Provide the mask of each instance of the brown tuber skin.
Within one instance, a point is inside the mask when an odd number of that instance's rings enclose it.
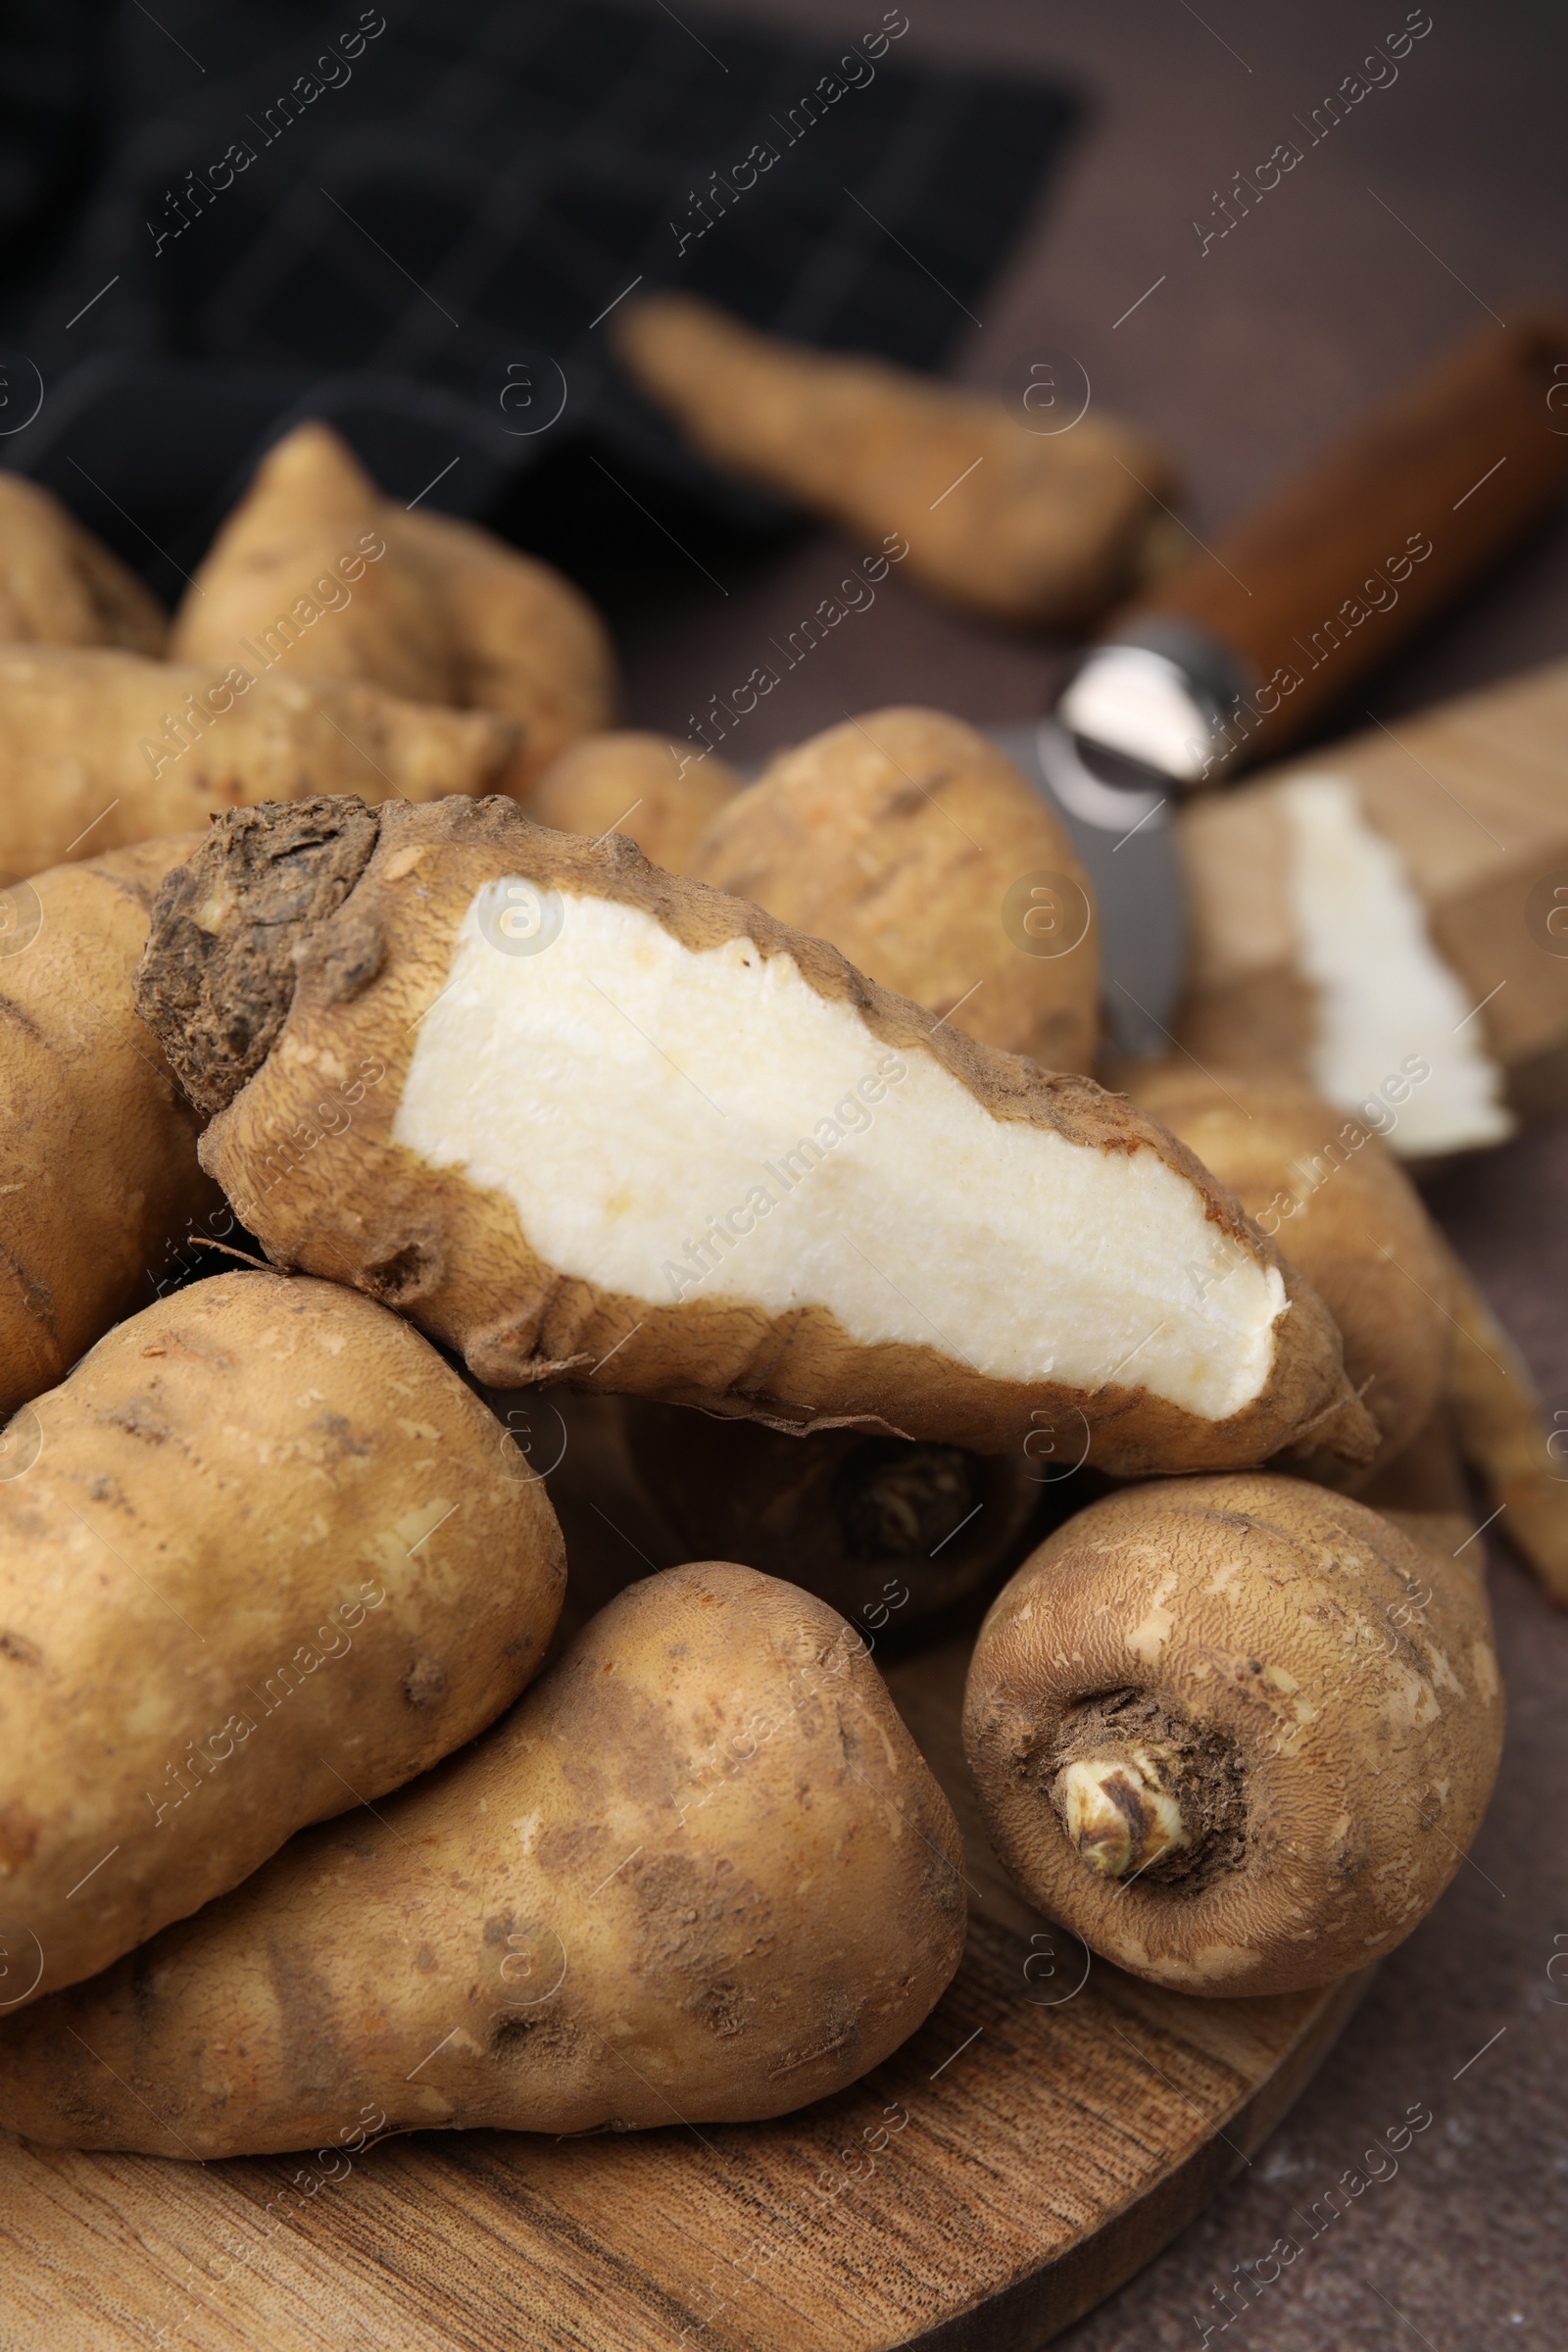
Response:
[[[1524,1359],[1429,1216],[1412,1183],[1372,1130],[1327,1105],[1298,1081],[1226,1069],[1216,1075],[1170,1064],[1130,1067],[1122,1081],[1134,1101],[1172,1128],[1278,1241],[1333,1312],[1343,1337],[1347,1373],[1381,1430],[1379,1451],[1363,1471],[1319,1457],[1306,1463],[1310,1474],[1362,1493],[1364,1480],[1401,1462],[1446,1399],[1452,1415],[1452,1438],[1444,1443],[1472,1465],[1493,1502],[1508,1512],[1500,1527],[1556,1605],[1568,1607],[1568,1432],[1546,1429],[1539,1396]],[[1443,1507],[1467,1510],[1461,1484]]]
[[[239,692],[229,672],[151,662],[116,652],[0,646],[0,877],[14,880],[59,862],[206,826],[216,810],[244,804],[350,792],[372,804],[389,795],[416,802],[456,792],[483,794],[499,790],[510,772],[518,736],[515,723],[494,714],[457,711],[397,699],[377,686],[267,673]]]
[[[613,661],[607,634],[593,608],[564,577],[473,525],[435,514],[412,513],[380,492],[342,440],[322,423],[297,426],[268,453],[240,503],[226,520],[176,612],[171,649],[177,660],[219,665],[247,661],[246,639],[275,653],[290,677],[371,682],[410,700],[487,709],[510,715],[521,728],[508,788],[524,792],[567,742],[610,723],[613,695]]]
[[[1456,1871],[1484,1814],[1499,1756],[1504,1711],[1481,1577],[1352,1500],[1298,1480],[1247,1473],[1123,1490],[1079,1513],[1032,1555],[990,1610],[975,1649],[965,1694],[964,1740],[993,1844],[1026,1898],[1132,1974],[1192,1992],[1220,1995],[1283,1992],[1329,1982],[1380,1959],[1416,1926]]]
[[[0,645],[43,644],[69,647],[111,646],[152,658],[162,654],[170,625],[160,605],[134,574],[44,489],[10,470],[0,471]]]
[[[1453,1327],[1448,1314],[1449,1270],[1446,1249],[1412,1183],[1372,1130],[1330,1106],[1299,1082],[1224,1069],[1216,1073],[1177,1063],[1132,1067],[1122,1080],[1135,1102],[1170,1127],[1241,1201],[1324,1299],[1343,1336],[1347,1375],[1379,1427],[1380,1446],[1369,1470],[1395,1457],[1430,1420],[1446,1386]],[[1318,1463],[1333,1484],[1365,1475],[1335,1464]]]
[[[853,1337],[826,1302],[774,1309],[721,1293],[669,1304],[563,1274],[532,1250],[512,1194],[393,1138],[416,1047],[467,943],[481,1023],[495,1017],[482,989],[578,988],[570,954],[506,955],[472,910],[513,876],[543,905],[551,892],[627,909],[693,957],[717,950],[748,990],[777,984],[854,1017],[856,1054],[904,1056],[955,1115],[979,1105],[987,1152],[1010,1152],[1013,1125],[1048,1130],[1083,1153],[1084,1182],[1114,1181],[1137,1154],[1193,1220],[1192,1230],[1235,1267],[1274,1268],[1274,1251],[1174,1138],[1088,1081],[996,1053],[861,977],[830,947],[788,930],[759,909],[650,866],[619,835],[596,846],[532,825],[510,802],[452,800],[430,808],[322,802],[237,812],[217,825],[195,860],[164,894],[137,999],[198,1102],[218,1113],[203,1142],[204,1159],[273,1258],[350,1281],[411,1315],[496,1388],[600,1373],[600,1386],[803,1428],[850,1424],[996,1453],[1018,1449],[1044,1420],[1087,1433],[1092,1462],[1126,1474],[1255,1460],[1295,1442],[1333,1446],[1359,1459],[1376,1435],[1345,1384],[1337,1333],[1310,1289],[1281,1265],[1289,1311],[1275,1311],[1256,1391],[1218,1418],[1106,1370],[1091,1389],[1057,1379],[993,1377],[925,1336],[868,1344]],[[308,1157],[288,1140],[317,1119],[333,1078],[372,1055],[388,1075],[357,1115],[351,1148]],[[643,1057],[662,1133],[701,1175],[703,1145],[691,1135],[693,1093],[663,1049]],[[318,876],[290,906],[288,870],[304,828]],[[572,1004],[613,1001],[618,972],[607,966]],[[614,1213],[634,1212],[640,1169],[627,1166]],[[490,1118],[495,1090],[469,1089],[478,1115]],[[492,1050],[476,1031],[464,1055]],[[612,1083],[587,1067],[583,1084]]]
[[[951,1812],[857,1637],[823,1602],[738,1565],[708,1563],[673,1569],[630,1589],[597,1616],[536,1689],[475,1746],[372,1812],[299,1838],[246,1885],[98,1979],[0,2028],[0,2114],[36,2142],[198,2158],[287,2150],[341,2136],[345,2118],[380,2113],[376,2131],[483,2127],[566,2133],[773,2118],[841,2090],[888,2056],[925,2018],[958,1967],[965,1928],[961,1843]]]
[[[1004,755],[973,728],[939,711],[892,707],[838,725],[776,757],[759,783],[721,811],[699,846],[687,870],[714,887],[753,901],[797,929],[830,940],[858,969],[1004,1052],[1027,1054],[1051,1070],[1091,1071],[1099,1027],[1100,956],[1087,877],[1065,829]],[[1039,906],[1023,905],[1004,917],[1010,892],[1032,875],[1051,876]]]
[[[6,1181],[0,1195],[0,1417],[54,1385],[117,1318],[149,1299],[168,1250],[197,1219],[221,1208],[221,1196],[197,1162],[198,1118],[134,1007],[133,987],[153,901],[164,875],[196,846],[194,835],[146,844],[39,874],[0,899],[7,929],[0,936],[0,1124],[6,1137]]]
[[[0,1915],[6,1927],[7,2003],[79,1980],[244,1879],[298,1829],[383,1794],[474,1736],[513,1700],[540,1664],[563,1597],[565,1559],[543,1487],[521,1481],[497,1420],[409,1325],[338,1285],[239,1270],[200,1282],[121,1324],[7,1432],[8,1477],[0,1486]]]
[[[1070,431],[1040,435],[999,399],[905,371],[879,360],[815,351],[762,334],[696,297],[665,293],[626,306],[612,329],[618,353],[641,389],[668,410],[704,456],[801,503],[870,543],[896,533],[907,539],[909,571],[938,594],[997,620],[1056,628],[1086,625],[1119,596],[1157,577],[1180,554],[1179,534],[1157,502],[1173,495],[1169,463],[1150,437],[1091,411]]]
[[[560,753],[525,799],[526,811],[536,822],[594,841],[614,830],[635,843],[651,862],[674,873],[689,872],[698,844],[711,822],[743,791],[739,775],[718,756],[697,754],[692,745],[646,732],[623,730],[586,736]]]
[[[1448,1393],[1460,1448],[1483,1483],[1493,1502],[1508,1514],[1498,1528],[1526,1561],[1552,1602],[1568,1609],[1568,1418],[1559,1413],[1549,1430],[1529,1367],[1462,1264],[1446,1249],[1451,1305],[1457,1329],[1452,1349]]]
[[[422,564],[451,624],[455,653],[452,686],[442,699],[506,714],[519,723],[524,734],[508,788],[523,793],[570,742],[611,726],[616,700],[615,661],[608,631],[593,606],[561,572],[495,538],[477,525],[430,512],[408,514],[388,500],[394,557]]]

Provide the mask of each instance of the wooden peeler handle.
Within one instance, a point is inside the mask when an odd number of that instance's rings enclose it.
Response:
[[[1207,553],[1196,556],[1116,618],[1111,635],[1153,615],[1198,625],[1232,655],[1248,683],[1234,719],[1230,766],[1276,755],[1525,534],[1568,486],[1568,317],[1535,311],[1466,341]]]

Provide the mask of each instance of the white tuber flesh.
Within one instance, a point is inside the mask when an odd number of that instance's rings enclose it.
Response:
[[[1430,1064],[1430,1077],[1410,1098],[1393,1141],[1396,1152],[1413,1156],[1498,1143],[1513,1131],[1514,1120],[1502,1101],[1503,1075],[1490,1054],[1463,986],[1434,945],[1424,908],[1397,850],[1367,822],[1353,785],[1339,776],[1311,774],[1292,782],[1284,794],[1290,844],[1289,888],[1302,970],[1319,991],[1319,1032],[1312,1056],[1314,1080],[1326,1100],[1349,1110],[1364,1102],[1414,1050]]]
[[[819,995],[787,953],[764,957],[746,936],[695,951],[638,906],[597,896],[559,894],[559,931],[535,952],[498,954],[491,941],[509,890],[539,892],[520,878],[487,884],[467,908],[445,990],[422,1021],[392,1129],[395,1144],[511,1198],[530,1248],[558,1271],[657,1305],[693,1298],[751,1301],[774,1316],[810,1303],[830,1309],[853,1341],[943,1347],[991,1378],[1095,1388],[1118,1378],[1213,1421],[1244,1409],[1267,1385],[1286,1293],[1278,1270],[1238,1250],[1207,1216],[1200,1193],[1154,1152],[1111,1153],[1024,1121],[994,1119],[932,1053],[887,1049],[850,1004]],[[695,1272],[691,1244],[718,1225],[725,1251]]]
[[[1168,1784],[1170,1777],[1151,1750],[1135,1746],[1121,1755],[1074,1760],[1057,1774],[1052,1795],[1064,1829],[1088,1868],[1102,1878],[1122,1878],[1143,1870],[1165,1853],[1190,1843],[1179,1802]]]

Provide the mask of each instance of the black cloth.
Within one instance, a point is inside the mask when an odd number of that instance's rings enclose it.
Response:
[[[654,521],[698,509],[715,529],[777,529],[782,511],[704,468],[613,368],[605,314],[629,287],[679,286],[713,297],[752,321],[823,346],[867,349],[927,369],[939,365],[1043,187],[1080,111],[1075,94],[1051,82],[936,69],[911,57],[903,11],[866,0],[862,35],[832,47],[650,0],[426,0],[323,9],[276,0],[12,0],[0,41],[0,461],[45,482],[168,597],[175,594],[264,447],[300,416],[323,416],[341,429],[391,494],[491,520],[579,572],[584,508],[612,536],[633,498]]]

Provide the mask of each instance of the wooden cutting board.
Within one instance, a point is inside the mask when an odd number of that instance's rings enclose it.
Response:
[[[1468,1010],[1461,1021],[1499,1067],[1508,1107],[1526,1125],[1560,1117],[1568,1103],[1568,662],[1557,662],[1388,725],[1382,722],[1186,805],[1176,829],[1189,898],[1191,952],[1186,998],[1175,1025],[1181,1048],[1205,1065],[1287,1067],[1310,1078],[1318,1017],[1290,903],[1288,795],[1303,777],[1331,775],[1351,785],[1365,822],[1395,853],[1440,957],[1460,982]]]
[[[960,2352],[1030,2352],[1150,2260],[1248,2160],[1311,2076],[1354,2007],[1367,1977],[1309,1994],[1209,2002],[1142,1984],[1098,1960],[1018,1902],[974,1820],[956,1724],[969,1643],[962,1639],[889,1671],[896,1697],[959,1812],[968,1858],[972,1930],[960,1973],[929,2021],[893,2059],[845,2094],[773,2124],[559,2140],[482,2132],[391,2138],[332,2181],[311,2158],[187,2163],[42,2150],[0,2132],[0,2340],[5,2352],[158,2346],[314,2352],[360,2346],[402,2352],[864,2352],[906,2344]]]

